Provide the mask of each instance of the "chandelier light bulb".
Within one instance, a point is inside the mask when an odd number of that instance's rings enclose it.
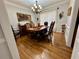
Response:
[[[41,5],[39,5],[39,8],[42,9]]]
[[[35,7],[32,7],[32,11],[34,8]]]
[[[36,4],[33,5],[36,6]]]
[[[37,6],[34,7],[37,8]]]
[[[35,9],[32,10],[35,11]]]

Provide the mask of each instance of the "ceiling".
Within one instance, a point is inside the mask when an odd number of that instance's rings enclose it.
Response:
[[[31,8],[35,2],[36,0],[6,0],[6,1],[16,4],[21,5],[25,7]],[[64,0],[37,0],[39,4],[44,8],[51,5],[55,4],[59,2],[66,1]]]

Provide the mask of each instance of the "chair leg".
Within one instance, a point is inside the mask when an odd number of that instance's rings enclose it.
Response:
[[[53,35],[52,40],[53,46],[54,44],[54,37]]]
[[[51,42],[51,37],[52,36],[48,35],[48,42]]]
[[[51,36],[53,35],[49,35],[48,38],[48,42],[52,43],[50,44],[52,45],[53,44],[54,46],[54,37]]]
[[[50,41],[48,40],[50,40],[48,35],[47,38],[49,43]]]
[[[50,43],[52,43],[52,36],[50,34]]]

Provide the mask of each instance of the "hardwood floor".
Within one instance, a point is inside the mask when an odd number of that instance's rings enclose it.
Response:
[[[61,33],[54,33],[54,45],[52,45],[45,40],[44,40],[40,42],[35,41],[34,39],[30,39],[29,37],[25,36],[17,39],[17,41],[16,41],[19,53],[21,59],[70,59],[72,51],[72,49],[67,47],[66,47],[65,43],[66,45],[64,35]]]

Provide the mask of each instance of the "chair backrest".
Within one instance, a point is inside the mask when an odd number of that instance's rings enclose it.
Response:
[[[16,38],[16,37],[13,27],[11,26],[13,33],[14,37]]]
[[[14,30],[12,26],[11,27],[14,35]]]
[[[48,26],[48,22],[44,22],[44,25],[47,26]]]
[[[52,34],[53,29],[54,27],[55,21],[53,22],[51,22],[49,30],[48,35]]]

